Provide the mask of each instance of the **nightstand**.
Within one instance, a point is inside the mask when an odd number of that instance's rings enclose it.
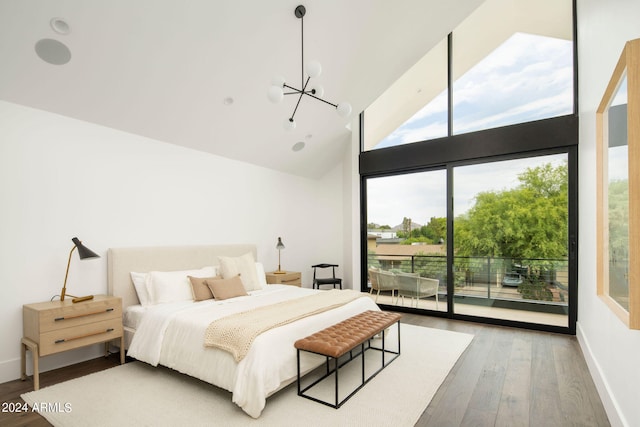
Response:
[[[112,340],[120,338],[120,363],[124,364],[124,340],[122,320],[122,303],[121,298],[103,295],[96,295],[93,300],[73,304],[71,299],[23,305],[23,337],[21,341],[21,379],[26,380],[26,349],[32,351],[33,365],[34,391],[39,389],[39,377],[38,362],[40,357],[98,343],[107,343]]]
[[[268,284],[281,284],[301,287],[301,272],[288,271],[285,273],[276,274],[275,272],[266,272],[266,280]]]

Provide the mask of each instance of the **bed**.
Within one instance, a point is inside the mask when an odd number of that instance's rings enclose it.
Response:
[[[265,331],[256,336],[241,359],[228,351],[204,345],[203,336],[209,333],[212,322],[231,319],[234,313],[258,313],[261,307],[292,305],[303,297],[324,293],[316,297],[329,298],[329,292],[284,285],[266,285],[263,266],[256,261],[255,269],[259,284],[245,295],[221,300],[209,299],[201,301],[171,299],[155,304],[141,304],[132,280],[132,272],[148,275],[213,267],[216,274],[220,273],[220,260],[246,259],[250,255],[255,261],[257,253],[255,245],[235,244],[227,245],[121,248],[113,248],[108,250],[108,278],[109,294],[122,297],[125,338],[128,355],[151,365],[163,365],[232,392],[232,401],[253,418],[258,418],[265,406],[267,397],[294,381],[296,377],[296,353],[293,343],[297,340],[366,310],[378,310],[378,306],[368,296],[350,291],[333,291],[352,293],[352,299],[337,306]],[[302,371],[308,371],[323,363],[325,358],[308,353],[302,361]]]

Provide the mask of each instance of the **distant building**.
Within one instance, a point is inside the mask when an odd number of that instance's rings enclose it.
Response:
[[[373,248],[369,247],[369,253],[375,253],[377,259],[380,263],[381,268],[386,269],[399,268],[402,263],[410,262],[412,257],[416,255],[435,255],[446,256],[446,245],[442,244],[414,244],[410,245],[392,244],[379,244]]]

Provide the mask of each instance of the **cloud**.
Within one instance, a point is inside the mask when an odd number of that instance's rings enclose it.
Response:
[[[516,33],[454,83],[453,100],[453,123],[454,133],[462,133],[570,114],[573,110],[573,45],[571,41],[523,33]],[[445,90],[378,144],[376,148],[380,148],[443,137],[447,135],[447,95]]]
[[[462,133],[573,113],[573,42],[530,34],[516,33],[454,83],[454,133]],[[367,222],[393,226],[400,224],[405,216],[414,221],[425,225],[431,217],[446,217],[446,170],[438,170],[394,176],[367,179]],[[567,159],[566,154],[561,154],[457,167],[454,170],[454,215],[460,215],[473,206],[477,193],[484,191],[499,191],[515,187],[519,184],[517,176],[528,168],[551,162],[556,166]],[[447,94],[445,90],[381,142],[376,148],[392,146],[447,136]]]

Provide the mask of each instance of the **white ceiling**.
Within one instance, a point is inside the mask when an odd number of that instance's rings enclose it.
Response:
[[[297,88],[300,84],[300,20],[293,15],[296,6],[303,3],[308,11],[305,17],[305,59],[319,59],[324,69],[317,81],[325,87],[325,99],[333,103],[348,101],[353,105],[353,119],[482,2],[482,0],[285,0],[134,0],[0,0],[0,99],[171,143],[301,176],[320,177],[340,161],[351,138],[347,120],[338,117],[332,107],[305,96],[296,114],[297,129],[286,132],[281,125],[296,105],[292,95],[276,106],[267,100],[266,93],[273,76],[280,75]],[[35,53],[34,44],[43,37],[59,40],[71,49],[71,61],[64,65],[52,65],[41,60]],[[53,17],[62,17],[72,30],[67,36],[55,33],[49,23]],[[298,140],[306,143],[304,150],[295,153],[291,148]],[[229,96],[235,101],[229,107],[222,101]]]

